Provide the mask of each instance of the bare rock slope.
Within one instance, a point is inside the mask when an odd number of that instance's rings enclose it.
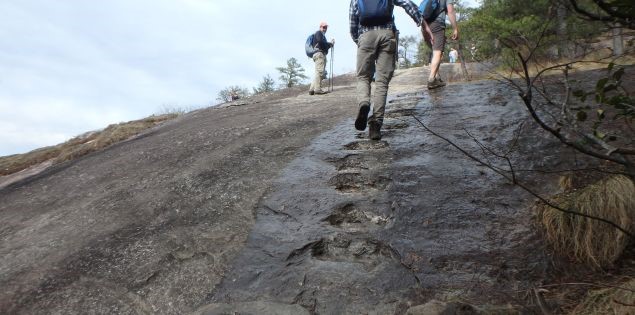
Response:
[[[352,127],[356,110],[353,79],[340,78],[331,94],[311,97],[303,91],[246,100],[233,105],[196,111],[100,152],[49,169],[0,189],[0,287],[0,314],[89,313],[150,314],[234,314],[401,314],[428,301],[458,298],[475,304],[517,304],[526,290],[546,275],[544,248],[530,224],[529,196],[470,160],[444,142],[424,131],[414,117],[468,148],[479,149],[465,131],[489,145],[504,147],[514,141],[517,122],[526,118],[517,96],[504,85],[489,81],[450,85],[432,93],[423,89],[423,69],[398,72],[393,80],[382,142],[373,142]],[[532,164],[557,163],[558,146],[534,132],[525,134],[517,144],[529,168]],[[552,156],[540,156],[534,152],[550,146]]]

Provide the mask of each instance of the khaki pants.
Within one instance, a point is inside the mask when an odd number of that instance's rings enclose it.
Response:
[[[396,38],[393,30],[371,30],[362,34],[358,40],[357,59],[357,98],[358,104],[365,102],[371,102],[371,81],[374,71],[375,77],[375,87],[374,94],[372,98],[373,109],[373,113],[367,121],[377,123],[381,126],[383,122],[388,89],[388,86],[394,72],[395,66]]]
[[[321,90],[321,85],[322,77],[323,77],[326,65],[326,58],[323,52],[316,52],[312,57],[315,63],[315,76],[312,83],[310,87],[310,91],[317,91]]]

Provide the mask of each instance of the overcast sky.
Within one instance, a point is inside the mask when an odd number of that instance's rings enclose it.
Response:
[[[294,56],[304,67],[309,78],[313,75],[313,62],[304,55],[304,41],[309,34],[317,30],[321,19],[329,22],[328,39],[335,38],[334,75],[352,72],[355,64],[355,47],[349,35],[348,16],[349,0],[296,1],[286,0],[254,1],[187,0],[112,0],[102,1],[80,0],[1,0],[0,5],[0,156],[27,152],[33,149],[62,142],[85,132],[103,128],[110,124],[143,118],[169,108],[196,108],[216,104],[217,92],[226,87],[236,85],[252,90],[268,73],[279,83],[276,67],[286,65],[286,60]],[[402,35],[419,35],[419,30],[401,8],[397,8],[394,15]]]

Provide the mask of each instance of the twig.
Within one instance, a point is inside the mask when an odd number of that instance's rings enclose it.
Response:
[[[500,155],[488,147],[484,145],[477,139],[473,136],[471,134],[468,130],[464,129],[465,132],[481,147],[483,151],[486,151],[498,158],[506,161],[508,166],[509,166],[509,170],[503,170],[490,164],[489,165],[498,169],[502,171],[506,171],[511,173],[513,183],[516,183],[516,177],[514,169],[510,159],[505,155]]]
[[[518,169],[514,170],[518,173],[525,172],[533,172],[545,174],[556,174],[560,173],[581,172],[596,172],[609,174],[616,175],[623,175],[627,176],[629,174],[622,172],[605,170],[597,168],[573,168],[575,169],[552,170],[529,169]]]
[[[635,304],[630,304],[618,301],[619,300],[613,299],[613,302],[620,305],[625,306],[631,307],[635,307]]]
[[[562,286],[590,286],[600,288],[612,288],[626,291],[635,293],[635,290],[623,287],[606,284],[601,284],[589,283],[579,282],[577,283],[574,282],[570,283],[566,283],[552,284],[544,285],[540,286],[540,288],[544,288]]]

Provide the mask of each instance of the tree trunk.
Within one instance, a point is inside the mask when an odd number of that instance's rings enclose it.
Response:
[[[556,13],[557,17],[557,21],[558,25],[556,30],[558,41],[557,47],[558,51],[557,54],[559,59],[565,59],[569,57],[567,44],[568,45],[569,41],[567,39],[567,10],[563,3],[559,2],[557,5]]]
[[[461,42],[459,41],[457,45],[458,56],[459,62],[460,60],[463,75],[464,81],[469,81],[469,75],[466,66],[465,60],[463,56],[463,50]]]
[[[399,52],[398,54],[399,46],[399,38],[400,32],[397,30],[395,33],[396,48],[397,52],[395,54],[395,60],[396,68],[399,68]]]
[[[616,24],[612,30],[613,36],[613,56],[619,56],[624,54],[623,42],[622,29],[619,24]]]

